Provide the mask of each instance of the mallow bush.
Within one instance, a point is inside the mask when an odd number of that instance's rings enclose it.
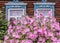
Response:
[[[36,18],[35,16],[31,18],[27,15],[19,20],[18,21],[14,20],[11,18],[10,21],[11,21],[8,27],[7,33],[8,31],[7,35],[4,36],[4,43],[60,43],[60,25],[59,24],[54,17],[52,17],[49,13],[48,17],[45,17],[44,14],[39,14],[41,15]]]

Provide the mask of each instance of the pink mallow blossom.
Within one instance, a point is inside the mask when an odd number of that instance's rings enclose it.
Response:
[[[21,43],[33,43],[33,41],[31,40],[24,39],[26,40],[22,40]]]
[[[51,11],[48,12],[48,17],[45,17],[43,13],[39,14],[36,12],[35,16],[31,18],[29,16],[25,16],[25,17],[20,18],[19,23],[17,23],[18,21],[15,20],[15,21],[11,21],[12,23],[9,24],[9,26],[8,26],[7,35],[4,36],[4,43],[35,43],[36,42],[36,43],[47,43],[48,40],[48,43],[50,43],[51,40],[51,43],[60,43],[60,24],[56,20],[54,17],[52,17],[52,15],[51,15]],[[38,16],[37,15],[38,15]],[[36,17],[37,16],[37,17]]]

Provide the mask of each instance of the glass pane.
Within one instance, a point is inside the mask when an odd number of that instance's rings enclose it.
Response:
[[[20,20],[21,18],[22,17],[17,17],[17,20]]]
[[[44,14],[45,18],[46,17],[48,16],[48,12],[52,10],[50,9],[42,8],[44,9],[38,9],[37,11],[40,15],[41,13]]]
[[[18,0],[21,1],[42,1],[40,0]]]
[[[60,2],[60,0],[46,0],[49,2]]]
[[[23,10],[10,10],[10,16],[21,16],[23,14]]]

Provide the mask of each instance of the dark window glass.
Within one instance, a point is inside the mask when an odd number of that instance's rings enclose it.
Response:
[[[42,1],[40,0],[18,0],[21,1]]]
[[[12,0],[0,0],[1,1],[14,1]]]
[[[49,2],[60,2],[60,0],[46,0]]]

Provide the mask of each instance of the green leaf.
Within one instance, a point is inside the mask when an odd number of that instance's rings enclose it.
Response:
[[[1,9],[0,12],[0,39],[3,39],[4,35],[8,33],[6,32],[8,28],[7,23],[7,19],[6,21],[5,15]],[[5,9],[3,8],[2,8],[3,10]]]
[[[26,35],[22,35],[21,39],[19,40],[23,40],[24,39]]]

